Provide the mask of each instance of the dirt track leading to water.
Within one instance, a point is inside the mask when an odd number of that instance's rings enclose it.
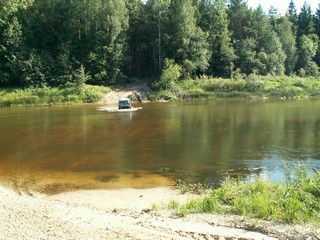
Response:
[[[100,103],[105,104],[116,104],[120,98],[134,97],[135,98],[143,98],[147,93],[151,92],[151,90],[147,85],[146,83],[134,83],[128,85],[124,87],[120,87],[116,89],[113,90],[104,96],[104,97],[100,102]]]

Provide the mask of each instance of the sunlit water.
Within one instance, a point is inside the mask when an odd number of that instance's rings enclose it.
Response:
[[[259,176],[271,181],[283,181],[288,166],[303,163],[312,170],[320,169],[320,100],[274,101],[225,101],[208,101],[176,103],[150,103],[141,105],[144,109],[130,113],[111,113],[96,111],[97,105],[38,107],[0,109],[0,176],[3,182],[19,189],[31,189],[52,193],[75,189],[134,187],[139,188],[172,185],[176,178],[188,180],[203,181],[216,185],[226,176],[242,176],[248,179],[253,179]]]

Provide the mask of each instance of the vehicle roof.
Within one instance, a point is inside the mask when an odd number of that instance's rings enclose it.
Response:
[[[118,100],[120,101],[132,101],[128,98],[122,98],[120,99]]]

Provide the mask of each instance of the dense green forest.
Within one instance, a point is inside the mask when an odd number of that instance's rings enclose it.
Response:
[[[261,7],[251,9],[244,0],[159,0],[79,0],[0,0],[0,86],[22,87],[67,86],[86,82],[95,85],[105,85],[116,84],[128,78],[148,78],[155,79],[169,68],[179,73],[175,77],[181,79],[195,78],[199,76],[221,77],[231,79],[237,76],[247,76],[251,74],[263,75],[276,75],[319,76],[320,54],[320,6],[312,11],[306,2],[301,9],[296,9],[294,1],[290,2],[287,12],[284,16],[278,14],[275,8],[271,8],[267,14]]]

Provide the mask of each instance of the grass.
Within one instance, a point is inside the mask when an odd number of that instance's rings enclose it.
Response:
[[[60,104],[87,103],[91,103],[99,101],[103,96],[106,93],[110,91],[110,88],[90,85],[85,85],[84,89],[80,92],[78,88],[74,87],[62,88],[53,88],[49,87],[35,88],[19,89],[21,88],[0,88],[0,107],[25,106]]]
[[[184,181],[180,179],[177,179],[176,182],[177,187],[178,187],[183,194],[189,192],[196,194],[203,194],[207,192],[210,188],[210,186],[206,183],[197,183]]]
[[[303,165],[294,170],[288,170],[287,178],[285,183],[274,183],[266,182],[260,179],[253,182],[246,182],[240,178],[234,179],[229,177],[224,180],[219,188],[210,191],[199,198],[192,199],[183,204],[176,201],[170,202],[165,208],[174,209],[178,215],[183,216],[186,214],[195,212],[218,213],[227,213],[236,214],[253,218],[296,224],[310,223],[320,227],[320,173],[316,172],[310,173]],[[182,185],[184,192],[188,191],[187,186],[189,185],[179,183],[179,187]],[[194,191],[194,186],[190,185],[190,190]]]
[[[288,98],[315,97],[320,97],[320,78],[310,77],[303,78],[295,76],[291,77],[285,76],[263,76],[251,75],[242,79],[233,79],[211,78],[204,76],[198,79],[192,80],[184,80],[176,82],[174,88],[163,90],[152,96],[154,99],[158,99],[162,98],[175,101],[187,98],[255,98],[259,97],[278,98],[284,96]],[[182,91],[185,94],[181,94]]]
[[[149,100],[153,101],[161,99],[172,101],[179,101],[184,99],[199,98],[205,99],[220,98],[241,98],[245,99],[260,98],[277,98],[285,96],[287,98],[320,97],[320,78],[311,77],[305,78],[281,76],[263,76],[251,75],[241,79],[233,79],[211,78],[204,76],[200,78],[191,80],[184,80],[170,83],[167,87],[153,92],[148,95]],[[0,107],[58,104],[87,103],[98,102],[105,93],[111,90],[110,88],[97,86],[85,85],[81,92],[78,87],[58,88],[47,87],[22,89],[18,88],[0,88]]]

